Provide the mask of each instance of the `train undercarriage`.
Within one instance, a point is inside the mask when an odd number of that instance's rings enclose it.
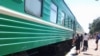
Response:
[[[68,40],[61,42],[49,45],[40,47],[38,48],[33,49],[29,50],[16,53],[5,55],[8,56],[64,56],[69,52],[72,47],[72,40]]]

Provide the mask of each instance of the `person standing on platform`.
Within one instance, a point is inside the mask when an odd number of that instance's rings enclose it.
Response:
[[[96,35],[96,46],[95,50],[98,50],[98,44],[100,37],[100,33],[97,32]]]
[[[75,55],[78,55],[80,52],[80,37],[78,33],[74,38],[73,41],[73,45],[74,43],[76,47],[76,51]]]
[[[81,51],[86,51],[88,48],[88,44],[89,36],[86,32],[83,37],[83,42],[84,42],[83,46],[83,50]]]
[[[80,47],[82,47],[83,43],[83,34],[81,34],[80,39]]]

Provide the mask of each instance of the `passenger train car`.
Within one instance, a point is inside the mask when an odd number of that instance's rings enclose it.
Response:
[[[78,31],[82,31],[82,27],[80,25],[77,21],[75,17],[67,5],[64,0],[0,0],[0,56],[33,56],[62,56],[70,50],[72,46],[71,42],[72,42],[73,35]]]

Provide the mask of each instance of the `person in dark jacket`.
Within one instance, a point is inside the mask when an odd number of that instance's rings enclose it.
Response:
[[[81,34],[80,39],[80,47],[82,47],[83,43],[83,34]]]
[[[95,50],[98,50],[98,44],[100,37],[100,33],[97,32],[96,35],[96,46]]]
[[[73,41],[73,45],[74,43],[76,47],[76,51],[75,55],[78,55],[80,52],[80,41],[81,39],[78,33],[74,38]]]

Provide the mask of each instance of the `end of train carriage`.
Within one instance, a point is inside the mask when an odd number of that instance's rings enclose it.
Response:
[[[68,7],[63,0],[0,0],[0,56],[6,55],[7,56],[40,56],[62,56],[70,50],[72,46],[71,42],[73,33],[75,33],[77,30],[82,29],[72,13]]]

